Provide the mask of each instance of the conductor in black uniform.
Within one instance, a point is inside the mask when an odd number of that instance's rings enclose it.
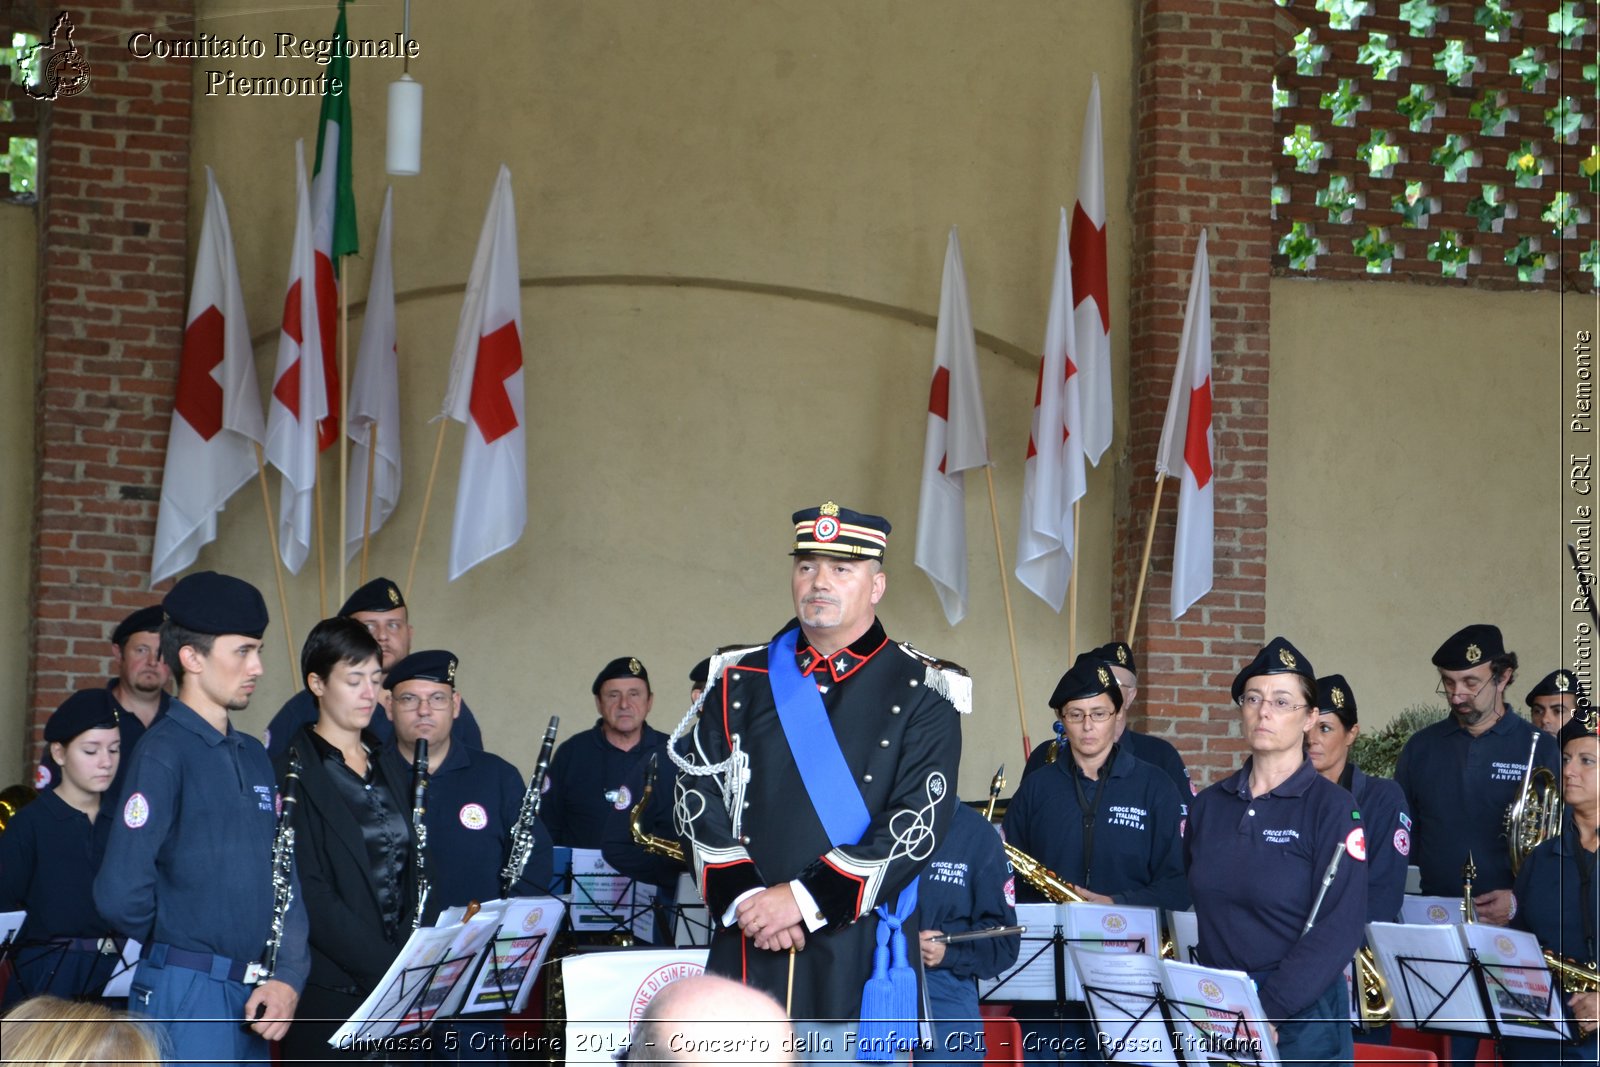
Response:
[[[694,731],[677,756],[691,767],[679,784],[679,830],[690,846],[696,875],[717,926],[706,968],[787,999],[793,947],[791,1018],[811,1020],[856,1020],[870,1007],[869,1022],[825,1033],[808,1023],[796,1029],[853,1046],[814,1049],[825,1054],[893,1056],[916,1037],[916,1004],[875,998],[887,988],[911,994],[916,988],[918,920],[911,886],[950,827],[960,750],[959,711],[970,707],[970,683],[963,672],[890,641],[875,613],[888,583],[881,566],[891,525],[881,518],[829,504],[795,513],[791,589],[797,617],[768,644],[721,656]]]

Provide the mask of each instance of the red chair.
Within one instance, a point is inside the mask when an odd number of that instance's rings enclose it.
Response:
[[[1439,1064],[1450,1064],[1450,1035],[1434,1032],[1424,1032],[1396,1025],[1390,1028],[1391,1047],[1425,1050],[1433,1054]]]
[[[1022,1047],[1022,1031],[1018,1021],[1010,1015],[1010,1006],[1003,1004],[980,1004],[980,1012],[984,1026],[984,1036],[986,1053],[984,1063],[989,1064],[1013,1064],[1021,1062],[1024,1058]]]
[[[1435,1053],[1427,1049],[1406,1047],[1402,1045],[1383,1046],[1357,1043],[1354,1047],[1356,1062],[1368,1063],[1438,1064],[1439,1060]]]

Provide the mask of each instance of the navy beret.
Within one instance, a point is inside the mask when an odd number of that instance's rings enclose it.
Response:
[[[1124,669],[1132,673],[1137,677],[1138,671],[1132,655],[1131,649],[1125,642],[1113,641],[1089,651],[1088,655]]]
[[[1547,675],[1529,691],[1524,702],[1531,707],[1535,698],[1572,694],[1579,703],[1587,702],[1580,682],[1571,670],[1559,669]]]
[[[650,687],[648,673],[641,661],[634,657],[620,657],[609,662],[597,675],[592,686],[592,694],[597,696],[603,683],[610,680],[622,678],[637,678],[643,681],[649,691]]]
[[[46,742],[66,743],[88,730],[100,728],[116,728],[118,724],[118,711],[108,688],[98,687],[78,691],[71,695],[51,715],[44,726],[44,738]]]
[[[1570,740],[1597,736],[1597,723],[1600,719],[1590,708],[1582,708],[1571,717],[1561,730],[1558,739],[1560,745],[1563,749]]]
[[[357,612],[383,612],[405,607],[405,601],[396,583],[386,577],[379,577],[367,582],[352,593],[338,611],[339,616],[348,617]]]
[[[689,676],[690,681],[698,685],[704,685],[708,678],[710,662],[709,656],[698,662],[691,670]]]
[[[1068,701],[1086,699],[1103,694],[1109,694],[1116,709],[1121,710],[1123,703],[1121,688],[1106,662],[1093,652],[1087,652],[1078,656],[1072,667],[1059,680],[1050,699],[1051,709],[1060,710]]]
[[[794,512],[792,518],[795,528],[795,541],[791,556],[822,555],[849,558],[883,559],[891,524],[883,517],[857,512],[828,501],[822,505]]]
[[[421,680],[449,685],[455,689],[458,660],[454,654],[445,650],[426,650],[412,653],[398,662],[385,674],[384,683],[385,687],[392,690],[401,683],[411,680]]]
[[[1471,669],[1506,654],[1499,627],[1489,624],[1472,624],[1458,631],[1445,641],[1433,655],[1432,662],[1437,668],[1457,671]]]
[[[1272,639],[1235,678],[1232,687],[1232,698],[1236,702],[1240,699],[1246,682],[1257,676],[1290,673],[1303,677],[1316,689],[1316,675],[1309,660],[1284,637],[1279,636]]]
[[[179,626],[196,633],[210,635],[230,634],[260,638],[268,626],[269,619],[265,601],[257,588],[240,578],[205,570],[188,575],[179,580],[163,600],[164,616]]]
[[[1347,729],[1358,722],[1357,703],[1350,685],[1341,674],[1334,674],[1317,679],[1317,705],[1320,712],[1334,714]]]
[[[122,620],[115,629],[111,638],[112,643],[119,647],[123,646],[134,633],[146,632],[159,633],[164,614],[162,606],[158,604],[139,609]]]

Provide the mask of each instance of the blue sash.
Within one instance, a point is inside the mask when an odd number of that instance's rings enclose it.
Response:
[[[817,686],[799,670],[795,660],[798,628],[782,633],[768,648],[768,672],[778,717],[809,798],[833,847],[856,844],[869,827],[872,819],[831,726]],[[878,920],[873,972],[863,991],[861,1024],[856,1059],[887,1062],[917,1037],[916,973],[909,967],[903,924],[917,907],[918,879],[913,879],[900,893],[893,910],[882,904],[875,909]]]

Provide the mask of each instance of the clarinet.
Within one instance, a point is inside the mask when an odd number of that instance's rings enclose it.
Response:
[[[517,820],[511,834],[511,846],[507,862],[501,873],[503,896],[510,897],[535,846],[535,828],[542,800],[542,789],[551,759],[559,724],[559,716],[551,716],[543,740],[534,772],[522,801]]]
[[[291,750],[289,764],[281,793],[281,808],[278,816],[272,851],[271,877],[274,899],[270,929],[256,983],[262,984],[274,976],[283,938],[287,914],[293,899],[292,885],[295,831],[292,825],[292,812],[297,803],[301,765],[297,750]]]
[[[417,739],[414,749],[413,805],[411,818],[413,837],[413,863],[415,878],[415,908],[412,924],[413,931],[420,927],[423,915],[431,890],[431,885],[427,873],[427,829],[425,824],[426,804],[426,793],[429,782],[428,753],[428,743],[426,739]]]

